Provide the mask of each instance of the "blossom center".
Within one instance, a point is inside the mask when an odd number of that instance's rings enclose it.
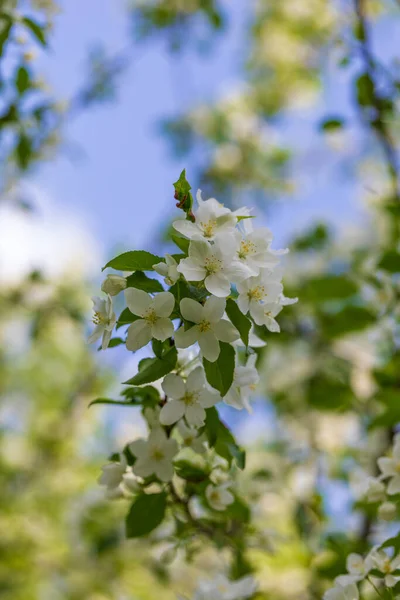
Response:
[[[95,325],[105,325],[109,323],[109,319],[108,319],[107,315],[104,314],[99,312],[95,312],[93,317],[92,320]]]
[[[198,325],[199,329],[200,332],[203,333],[207,332],[211,330],[211,324],[210,322],[206,320],[202,320]]]
[[[213,254],[211,257],[209,257],[205,258],[204,262],[204,266],[207,272],[207,275],[215,274],[216,273],[222,269],[222,261],[214,256]]]
[[[264,286],[259,285],[252,288],[247,292],[247,294],[250,300],[261,301],[266,295]]]
[[[391,562],[389,558],[386,558],[382,564],[382,572],[386,573],[387,574],[391,573],[392,569],[391,564]]]
[[[210,220],[206,222],[200,222],[200,227],[201,227],[203,231],[204,237],[209,238],[211,238],[214,234],[214,232],[217,226],[217,222],[214,220]]]
[[[182,398],[182,401],[188,406],[195,404],[198,398],[198,394],[195,392],[189,392],[187,390]]]
[[[240,244],[240,247],[238,251],[238,257],[241,259],[246,259],[248,255],[251,255],[256,253],[256,246],[253,242],[244,240],[242,240]]]
[[[164,455],[163,451],[159,448],[154,448],[151,453],[151,457],[153,460],[157,462],[162,460],[163,458],[164,460]]]
[[[158,317],[154,309],[148,309],[145,313],[143,317],[144,320],[150,325],[154,325],[158,319]]]

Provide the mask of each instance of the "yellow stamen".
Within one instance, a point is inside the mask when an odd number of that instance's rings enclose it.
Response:
[[[208,258],[205,258],[204,263],[204,265],[208,275],[217,273],[217,272],[221,270],[222,266],[222,261],[218,259],[214,256],[212,256]]]
[[[143,318],[149,325],[153,325],[157,322],[158,318],[158,317],[154,309],[148,309],[144,315]]]
[[[247,294],[250,300],[253,300],[260,301],[267,295],[265,292],[265,287],[263,286],[256,286],[248,291]]]
[[[207,332],[211,330],[211,324],[209,321],[205,320],[202,320],[198,325],[200,332],[203,333]]]
[[[240,244],[240,248],[238,252],[238,254],[239,258],[243,259],[247,258],[248,255],[255,254],[256,252],[256,246],[253,242],[243,240]]]
[[[207,238],[211,238],[214,234],[215,228],[216,230],[217,222],[214,220],[210,220],[207,222],[200,222],[200,226],[202,229],[205,237]]]

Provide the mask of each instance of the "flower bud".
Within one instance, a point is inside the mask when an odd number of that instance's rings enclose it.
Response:
[[[115,275],[109,274],[103,282],[101,288],[103,292],[112,296],[115,296],[127,287],[127,283],[125,278],[119,275]]]
[[[379,506],[378,513],[378,517],[383,520],[387,521],[391,521],[392,520],[396,517],[397,509],[396,505],[392,502],[388,501],[383,503]]]

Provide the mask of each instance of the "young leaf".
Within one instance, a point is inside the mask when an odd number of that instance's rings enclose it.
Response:
[[[143,290],[148,293],[155,293],[164,291],[164,288],[158,280],[147,277],[142,271],[137,271],[127,277],[127,287],[132,287]]]
[[[126,537],[131,538],[140,537],[148,534],[156,528],[164,520],[167,504],[167,494],[164,492],[156,494],[141,494],[135,499],[126,518]]]
[[[108,262],[103,268],[103,270],[109,267],[117,270],[128,271],[146,271],[153,270],[153,265],[163,261],[163,258],[152,254],[146,251],[128,251],[116,257]]]
[[[327,274],[307,280],[299,293],[303,299],[310,302],[317,301],[339,300],[351,297],[357,293],[358,289],[356,283],[344,275],[335,275]]]
[[[190,242],[190,240],[180,236],[173,234],[172,233],[171,238],[172,240],[181,251],[187,256]]]
[[[232,384],[235,365],[235,350],[229,343],[220,342],[220,353],[218,358],[215,362],[211,362],[204,358],[203,363],[208,383],[220,392],[223,397],[228,391]]]
[[[190,194],[191,187],[186,178],[186,173],[185,168],[181,173],[179,179],[173,184],[175,189],[175,197],[178,201],[178,206],[187,213],[190,213],[192,208],[193,203],[193,199],[191,193]]]
[[[202,468],[198,466],[193,464],[186,460],[181,460],[174,463],[175,470],[178,476],[188,481],[193,482],[200,482],[206,480],[208,477],[208,472]]]
[[[236,327],[240,334],[242,340],[247,348],[249,341],[249,334],[251,327],[251,323],[249,319],[241,312],[238,306],[234,300],[228,298],[226,305],[226,312],[233,325]]]
[[[26,17],[22,19],[22,21],[25,25],[33,34],[39,42],[40,43],[44,46],[46,46],[46,40],[45,35],[44,28],[37,23],[33,20],[29,18]]]
[[[13,26],[13,22],[11,18],[4,13],[0,15],[0,57],[2,57],[4,50],[4,46],[11,36],[10,37],[11,30]]]
[[[172,347],[163,357],[162,359],[158,358],[153,358],[147,359],[142,369],[133,377],[124,383],[128,385],[141,385],[146,383],[150,383],[159,379],[173,370],[177,361],[177,351],[175,347]]]

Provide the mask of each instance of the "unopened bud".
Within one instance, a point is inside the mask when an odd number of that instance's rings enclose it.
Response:
[[[113,275],[109,274],[103,282],[101,286],[102,291],[111,296],[115,296],[127,287],[127,283],[125,278],[119,275]]]
[[[392,502],[388,501],[383,503],[379,506],[378,513],[378,517],[383,520],[387,521],[391,521],[395,518],[397,513],[397,509],[396,505]]]

